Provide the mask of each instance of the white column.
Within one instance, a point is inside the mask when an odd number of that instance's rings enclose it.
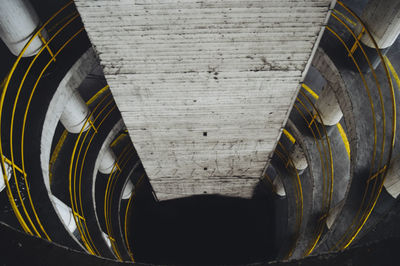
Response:
[[[364,9],[362,14],[361,19],[367,27],[371,33],[378,45],[378,48],[383,49],[390,47],[398,37],[400,32],[400,1],[396,0],[370,0]],[[364,34],[361,40],[363,43],[370,47],[375,48],[374,44],[369,37],[368,34]]]
[[[69,99],[60,118],[60,121],[67,130],[71,133],[80,133],[81,130],[89,116],[90,112],[89,108],[76,90]],[[90,128],[90,123],[87,122],[83,131],[85,131]]]
[[[299,144],[295,143],[293,148],[290,153],[290,157],[293,163],[295,168],[300,171],[301,171],[307,168],[308,167],[308,163],[305,155],[302,149]]]
[[[29,1],[25,0],[0,0],[0,37],[14,55],[18,56],[28,41],[36,32],[40,25],[40,21],[38,16]],[[38,35],[31,43],[25,52],[23,56],[27,57],[35,55],[43,45],[43,43]],[[47,36],[46,31],[42,31],[42,36]]]
[[[122,195],[122,199],[129,199],[131,196],[134,189],[134,186],[130,179],[128,179],[128,180],[123,191]]]
[[[386,190],[393,198],[397,198],[400,193],[400,160],[398,159],[393,161],[392,162],[385,178],[384,187]]]
[[[337,205],[330,209],[328,216],[326,220],[326,224],[329,230],[332,226],[337,217],[342,209],[343,206],[345,202],[346,201],[342,200]]]
[[[273,184],[274,190],[276,194],[282,197],[286,196],[286,194],[284,186],[280,176],[278,175],[277,174],[274,180],[273,179]]]
[[[76,224],[72,213],[72,209],[65,204],[56,197],[53,195],[51,195],[51,199],[54,204],[55,207],[60,218],[71,233],[72,233],[77,229]]]
[[[1,169],[0,170],[0,192],[3,191],[3,190],[6,186],[3,173]],[[5,169],[7,173],[7,180],[9,181],[11,177],[12,173],[12,169],[10,165],[9,164],[5,162],[5,168],[7,169]]]
[[[111,245],[111,240],[109,238],[108,234],[107,234],[104,232],[102,232],[102,235],[108,247],[111,248],[112,244]]]
[[[110,174],[116,162],[116,157],[110,147],[107,147],[107,148],[104,153],[102,158],[101,159],[99,167],[99,171],[104,174]]]
[[[343,116],[340,106],[336,98],[336,96],[332,88],[327,84],[322,91],[322,92],[315,104],[315,105],[319,112],[323,121],[321,122],[318,116],[316,116],[316,120],[322,124],[327,126],[331,126],[335,125],[340,121]],[[317,113],[314,109],[312,114],[316,115]]]

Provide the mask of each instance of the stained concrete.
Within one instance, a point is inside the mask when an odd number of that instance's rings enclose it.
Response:
[[[99,1],[75,0],[89,35],[99,55],[104,72],[131,137],[159,199],[166,199],[206,193],[250,197],[275,146],[311,57],[312,51],[317,45],[317,39],[326,21],[331,0],[307,1],[200,1],[169,2],[147,1]]]

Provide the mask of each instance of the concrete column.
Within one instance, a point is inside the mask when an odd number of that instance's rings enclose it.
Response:
[[[389,167],[385,180],[384,187],[389,194],[394,198],[397,198],[400,193],[400,159],[396,159],[398,160],[394,160],[390,165],[390,169]]]
[[[90,112],[89,108],[79,94],[76,89],[68,100],[67,104],[65,106],[63,113],[61,114],[60,121],[67,130],[71,133],[80,133],[80,132],[86,121],[89,116]],[[90,127],[89,121],[85,126],[84,131],[88,130]]]
[[[378,45],[378,49],[384,49],[390,47],[398,37],[400,32],[400,1],[396,0],[370,0],[364,9],[362,14],[361,19],[367,27],[371,33]],[[376,48],[366,33],[361,39],[364,44],[372,48]]]
[[[129,199],[131,196],[134,189],[134,186],[130,179],[128,179],[128,180],[123,191],[122,198],[123,199]]]
[[[332,88],[327,84],[324,88],[315,105],[319,112],[323,121],[321,122],[318,116],[316,118],[317,121],[326,126],[331,126],[335,125],[340,121],[343,116],[340,106],[336,98],[336,96]],[[317,113],[314,109],[312,114],[316,115]]]
[[[104,232],[102,232],[102,235],[104,239],[107,244],[107,245],[110,249],[112,245],[110,240],[108,234],[107,234]]]
[[[274,181],[273,179],[273,184],[274,190],[276,194],[282,197],[286,196],[286,192],[282,181],[280,176],[278,175],[276,175]]]
[[[0,171],[0,192],[3,191],[3,190],[6,186],[4,178],[4,176],[1,170]],[[12,170],[11,166],[7,163],[5,163],[5,167],[7,172],[7,178],[9,182],[10,179],[12,174]]]
[[[346,201],[342,200],[337,205],[330,209],[328,216],[326,220],[326,224],[329,230],[332,226],[337,217],[342,209],[345,202]]]
[[[290,153],[290,156],[295,167],[298,171],[300,171],[304,170],[308,167],[308,163],[305,155],[302,149],[299,144],[295,143],[293,148]]]
[[[54,204],[55,207],[57,212],[58,213],[60,218],[71,233],[72,233],[77,229],[76,224],[72,213],[72,209],[65,204],[56,197],[53,195],[51,195],[51,199]]]
[[[110,147],[107,147],[107,148],[104,153],[102,158],[101,159],[99,167],[99,171],[104,174],[110,174],[116,162],[116,157]]]
[[[18,56],[28,41],[36,32],[40,25],[40,20],[34,9],[28,0],[1,0],[0,5],[0,37],[14,55]],[[31,43],[22,57],[28,57],[37,54],[43,44],[38,35]],[[41,31],[42,36],[47,36],[46,31]]]

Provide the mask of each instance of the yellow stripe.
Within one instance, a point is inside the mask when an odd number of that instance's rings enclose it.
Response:
[[[346,16],[342,13],[335,9],[332,11],[337,14],[343,18],[348,22],[354,26],[355,26],[358,24]]]
[[[61,136],[56,146],[52,155],[51,156],[49,164],[49,179],[50,185],[52,182],[52,166],[58,157],[59,152],[60,152],[63,145],[68,134],[68,131],[66,130],[65,129]]]
[[[345,146],[345,148],[350,159],[350,147],[348,139],[346,134],[343,128],[340,123],[337,123],[337,127],[342,138],[343,142]]]
[[[306,85],[307,84],[302,83],[301,85],[313,98],[318,99],[319,97],[311,88]]]
[[[123,133],[119,135],[110,145],[112,147],[113,147],[122,139],[127,136],[127,133]]]
[[[109,88],[109,85],[107,85],[100,90],[92,97],[87,101],[87,105],[90,105],[92,103],[102,94]]]
[[[395,80],[399,90],[400,90],[400,79],[398,75],[390,61],[387,56],[384,56],[385,63],[388,65],[389,69]]]
[[[296,141],[294,137],[285,129],[283,129],[283,132],[284,134],[289,140],[291,142],[294,144]]]

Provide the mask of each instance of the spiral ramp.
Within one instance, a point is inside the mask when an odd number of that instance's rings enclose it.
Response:
[[[396,118],[400,81],[396,71],[400,66],[397,37],[400,30],[400,7],[396,1],[333,1],[329,0],[259,1],[98,1],[92,0],[48,1],[5,0],[0,9],[1,56],[0,145],[2,176],[0,187],[0,221],[2,234],[12,237],[5,265],[17,265],[32,258],[31,265],[54,265],[55,255],[43,256],[46,249],[65,257],[64,263],[115,265],[119,264],[194,265],[282,264],[318,260],[328,252],[343,259],[365,243],[389,237],[398,218],[400,184]],[[26,248],[19,258],[12,247],[39,245],[33,256]]]

